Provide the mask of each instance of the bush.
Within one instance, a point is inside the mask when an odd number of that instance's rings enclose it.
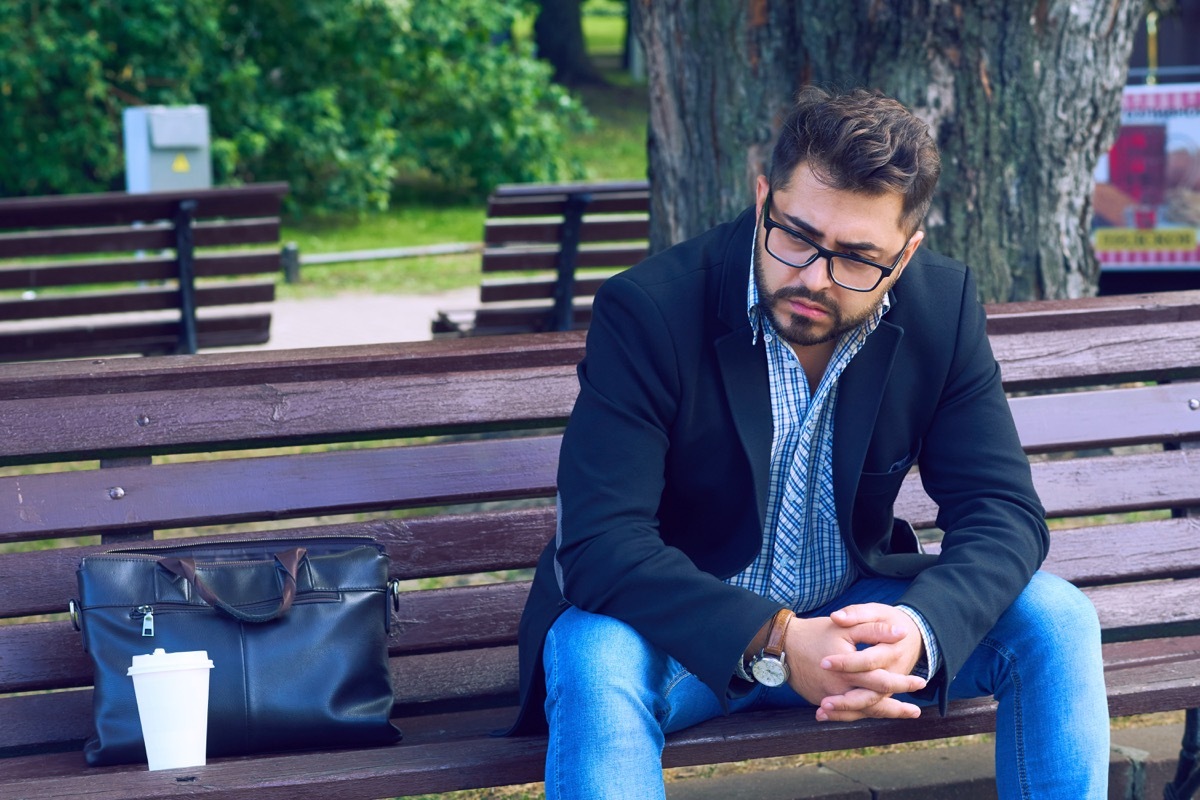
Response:
[[[219,184],[286,179],[292,186],[291,200],[306,209],[322,211],[385,208],[397,176],[425,170],[453,186],[484,194],[500,181],[561,180],[580,172],[561,155],[565,131],[588,124],[580,105],[549,79],[549,69],[534,58],[528,44],[515,43],[506,35],[521,10],[515,3],[490,0],[230,0],[26,0],[0,8],[0,147],[17,156],[0,163],[0,193],[33,194],[123,189],[120,109],[129,104],[201,103],[209,106],[215,179]]]

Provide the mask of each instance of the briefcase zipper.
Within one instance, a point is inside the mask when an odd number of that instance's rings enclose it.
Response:
[[[142,605],[136,607],[131,610],[129,615],[132,620],[141,622],[141,636],[146,637],[154,637],[156,614],[160,612],[180,612],[189,613],[211,611],[212,607],[205,605],[183,604],[177,604]],[[292,605],[301,605],[309,603],[328,601],[340,597],[340,593],[332,591],[324,592],[311,592],[295,598]],[[266,605],[275,601],[263,601],[259,603],[247,604],[248,609],[258,605]]]

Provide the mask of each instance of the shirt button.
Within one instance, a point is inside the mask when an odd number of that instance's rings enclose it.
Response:
[[[773,341],[774,339],[773,335],[769,333],[765,333],[767,334],[764,334],[764,341],[768,342],[768,343]]]

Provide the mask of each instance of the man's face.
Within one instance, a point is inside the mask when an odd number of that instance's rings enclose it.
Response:
[[[870,317],[882,302],[884,295],[895,283],[924,235],[919,231],[910,238],[900,225],[902,196],[892,191],[877,197],[831,188],[823,184],[806,164],[798,165],[788,185],[772,193],[766,178],[760,175],[756,190],[759,225],[754,255],[755,278],[762,310],[769,316],[778,334],[794,345],[807,346],[832,342]],[[884,265],[898,264],[894,272],[869,292],[857,292],[839,285],[831,279],[828,261],[822,257],[800,270],[781,261],[767,251],[763,207],[770,193],[771,207],[765,210],[772,221],[802,233],[826,249],[856,255]],[[772,250],[781,254],[787,232],[776,228],[771,234]]]

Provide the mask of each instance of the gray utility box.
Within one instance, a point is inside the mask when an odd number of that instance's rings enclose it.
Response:
[[[146,106],[125,108],[123,115],[127,191],[132,193],[211,188],[212,178],[208,109],[204,105],[177,106]]]

